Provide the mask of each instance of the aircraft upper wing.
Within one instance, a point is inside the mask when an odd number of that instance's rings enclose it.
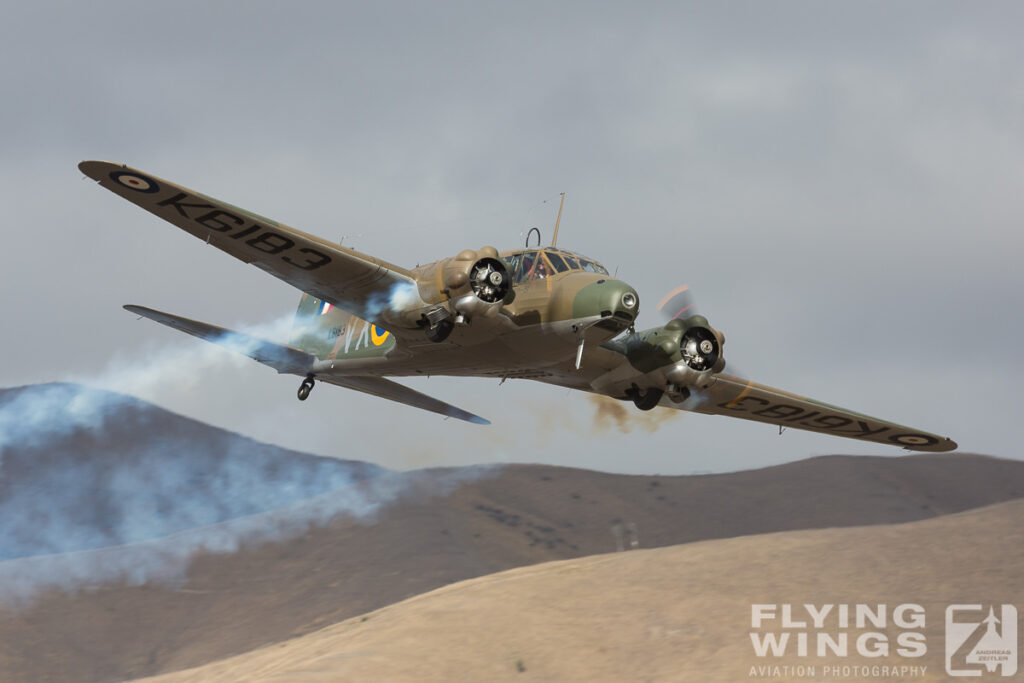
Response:
[[[301,290],[372,322],[379,322],[380,312],[398,292],[415,292],[415,281],[408,270],[317,237],[121,164],[102,161],[84,161],[78,165],[82,172],[105,188],[244,262],[252,264]]]
[[[735,417],[767,423],[787,428],[794,428],[897,446],[916,451],[950,451],[959,447],[951,439],[875,418],[723,373],[719,373],[711,387],[696,394],[696,406],[691,408],[697,412]],[[664,397],[660,405],[682,408]]]

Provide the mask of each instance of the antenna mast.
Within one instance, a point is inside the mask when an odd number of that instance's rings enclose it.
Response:
[[[560,220],[562,213],[562,209],[564,205],[565,192],[561,192],[561,199],[558,213],[554,230],[553,238],[551,246],[555,247],[557,243],[558,233]]]

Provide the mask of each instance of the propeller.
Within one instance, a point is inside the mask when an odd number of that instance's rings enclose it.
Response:
[[[664,318],[667,321],[675,319],[685,319],[698,314],[695,299],[691,290],[687,284],[683,284],[670,292],[664,296],[658,305],[658,311]]]
[[[662,299],[656,308],[665,323],[675,320],[686,320],[694,316],[700,316],[699,311],[693,291],[688,284],[683,284],[668,292]],[[712,336],[707,333],[693,333],[684,337],[682,346],[684,361],[691,368],[698,371],[714,365],[717,361],[721,352]],[[741,376],[730,362],[730,375]],[[707,324],[706,317],[703,324]]]

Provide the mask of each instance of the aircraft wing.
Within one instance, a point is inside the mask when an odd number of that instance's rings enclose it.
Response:
[[[414,292],[418,298],[415,281],[408,270],[281,224],[275,221],[123,165],[104,161],[83,161],[78,166],[83,173],[114,193],[246,263],[250,263],[301,290],[372,322],[380,322],[380,312],[396,296],[406,298]]]
[[[689,407],[694,400],[696,405],[690,409],[703,413],[723,415],[778,425],[784,428],[793,428],[898,446],[915,451],[950,451],[959,447],[951,439],[865,415],[723,373],[719,373],[711,387],[696,394],[685,402],[686,406],[677,406],[664,397],[660,405],[674,407]]]
[[[316,359],[313,355],[291,346],[278,344],[224,328],[136,305],[125,305],[128,311],[186,333],[245,355],[282,373],[304,376],[314,371]],[[317,374],[318,380],[405,404],[414,407],[477,424],[491,424],[488,420],[431,397],[395,382],[376,376],[331,376]]]
[[[419,408],[443,415],[478,424],[487,425],[490,421],[424,394],[398,383],[381,377],[371,376],[347,376],[341,377],[317,376],[322,381]]]

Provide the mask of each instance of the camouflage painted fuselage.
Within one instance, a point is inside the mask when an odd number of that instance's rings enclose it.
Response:
[[[610,276],[599,263],[565,250],[547,248],[506,251],[499,255],[508,266],[515,297],[502,307],[501,315],[456,325],[450,337],[438,344],[424,338],[401,343],[389,331],[309,294],[302,295],[290,344],[313,353],[331,372],[401,376],[438,375],[526,378],[567,386],[589,389],[589,376],[596,376],[623,362],[623,357],[599,347],[631,326],[639,310],[639,297],[631,285]],[[412,270],[418,281],[432,278],[436,262]],[[585,343],[580,370],[575,368],[575,356],[581,337]]]

